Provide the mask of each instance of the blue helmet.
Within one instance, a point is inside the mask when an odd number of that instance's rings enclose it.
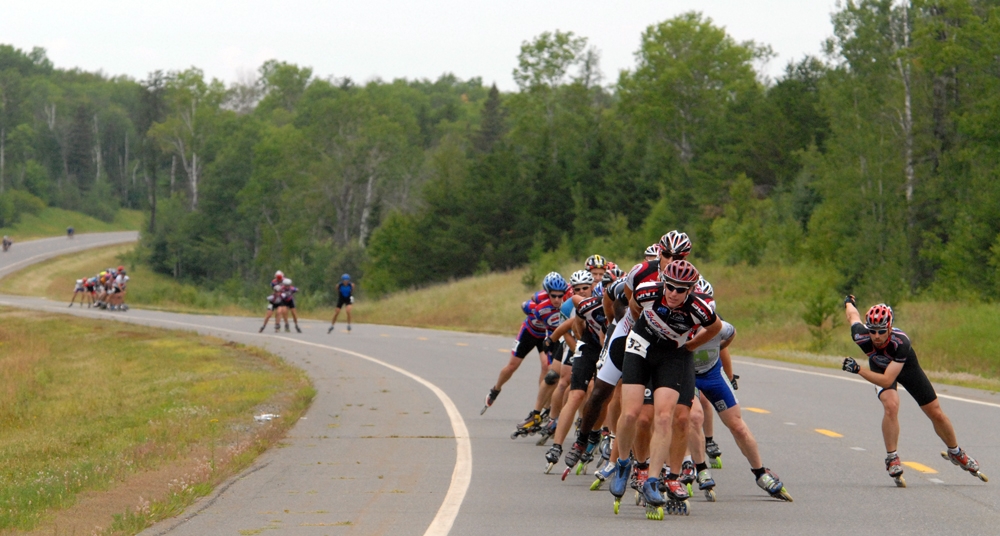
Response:
[[[346,273],[341,276],[341,280],[348,280],[350,279],[350,275]]]
[[[548,292],[555,291],[566,291],[568,287],[567,283],[563,277],[557,272],[550,272],[543,280],[542,285],[543,289]]]

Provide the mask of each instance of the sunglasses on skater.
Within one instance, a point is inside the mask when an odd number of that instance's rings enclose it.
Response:
[[[679,286],[675,286],[669,283],[664,284],[666,290],[674,293],[681,294],[686,292],[691,288],[689,287]]]
[[[883,335],[887,333],[888,329],[884,328],[880,329],[876,329],[868,328],[869,335],[870,334],[874,334]]]
[[[584,285],[580,286],[576,286],[572,289],[576,292],[580,292],[588,290],[591,288],[589,285]]]
[[[564,293],[556,293],[550,292],[549,295],[550,297],[555,298],[562,298],[564,297]]]

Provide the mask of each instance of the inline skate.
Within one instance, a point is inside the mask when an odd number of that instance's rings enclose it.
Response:
[[[677,480],[664,480],[663,487],[667,494],[664,509],[668,515],[682,515],[687,516],[690,512],[688,499],[690,497],[684,484]]]
[[[540,413],[536,411],[532,410],[522,422],[518,424],[515,430],[510,436],[512,440],[517,438],[535,434],[541,429],[542,421]]]
[[[792,498],[781,482],[777,474],[773,473],[769,468],[763,468],[764,472],[755,480],[760,488],[769,493],[772,497],[792,503]]]
[[[984,482],[988,482],[988,479],[980,470],[978,462],[966,453],[962,448],[957,454],[952,454],[947,451],[942,451],[941,454],[943,458],[950,461]]]
[[[722,469],[721,451],[717,443],[711,439],[706,439],[706,444],[705,451],[710,463],[708,464],[714,469]]]
[[[562,448],[560,444],[554,444],[547,452],[545,455],[547,461],[547,465],[545,470],[545,474],[549,474],[556,463],[558,462],[559,458],[562,454]]]
[[[714,490],[716,484],[709,470],[705,469],[699,472],[696,479],[700,490],[704,492],[705,497],[708,502],[716,502],[716,494]]]
[[[488,395],[485,400],[485,404],[479,415],[483,415],[486,411],[486,410],[490,408],[496,399],[500,392],[501,391],[491,388]]]
[[[617,515],[620,509],[621,499],[625,492],[628,483],[632,468],[632,460],[631,458],[624,460],[619,459],[615,463],[615,470],[611,477],[609,484],[609,490],[614,497],[614,513]]]
[[[885,460],[886,468],[888,473],[893,479],[897,487],[906,488],[906,482],[903,476],[903,470],[898,455],[893,454],[887,456]]]

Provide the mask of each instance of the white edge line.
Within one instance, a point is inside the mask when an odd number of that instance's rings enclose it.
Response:
[[[139,238],[127,238],[123,237],[119,239],[109,239],[109,241],[96,243],[82,244],[78,247],[75,246],[55,253],[43,253],[15,262],[11,263],[0,268],[0,277],[5,277],[19,270],[10,271],[13,268],[18,267],[25,263],[32,264],[32,261],[39,260],[46,260],[46,259],[96,248],[106,246],[137,242]]]
[[[399,373],[425,386],[437,396],[447,412],[456,441],[456,461],[449,487],[444,499],[435,516],[424,535],[429,536],[444,536],[448,535],[458,514],[471,481],[472,467],[472,453],[470,436],[465,423],[457,407],[447,394],[434,384],[423,378],[399,367],[369,356],[345,349],[304,341],[282,336],[269,336],[228,329],[162,319],[140,319],[135,320],[166,323],[198,329],[212,330],[242,335],[265,337],[336,351],[364,359]],[[115,320],[128,321],[109,313],[99,312],[98,314]],[[67,313],[62,309],[49,306],[41,307],[57,313]],[[8,306],[18,307],[18,305],[7,302],[0,302]]]
[[[772,365],[768,365],[739,360],[733,360],[734,363],[790,372],[824,377],[832,379],[864,384],[873,385],[866,381],[854,378],[834,375],[825,373],[810,371]],[[945,399],[998,408],[1000,408],[1000,404],[944,394],[937,393],[937,397]]]

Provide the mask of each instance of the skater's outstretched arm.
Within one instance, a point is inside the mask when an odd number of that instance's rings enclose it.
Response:
[[[692,339],[687,342],[684,346],[690,351],[696,350],[701,346],[708,342],[720,332],[722,328],[722,322],[717,320],[711,324],[699,330]]]
[[[862,368],[854,362],[853,358],[847,358],[845,361],[845,370],[848,370],[847,362],[855,363],[858,374],[871,383],[885,389],[889,388],[896,380],[903,367],[904,363],[893,361],[887,366],[884,373],[880,373],[872,371],[866,368]]]

